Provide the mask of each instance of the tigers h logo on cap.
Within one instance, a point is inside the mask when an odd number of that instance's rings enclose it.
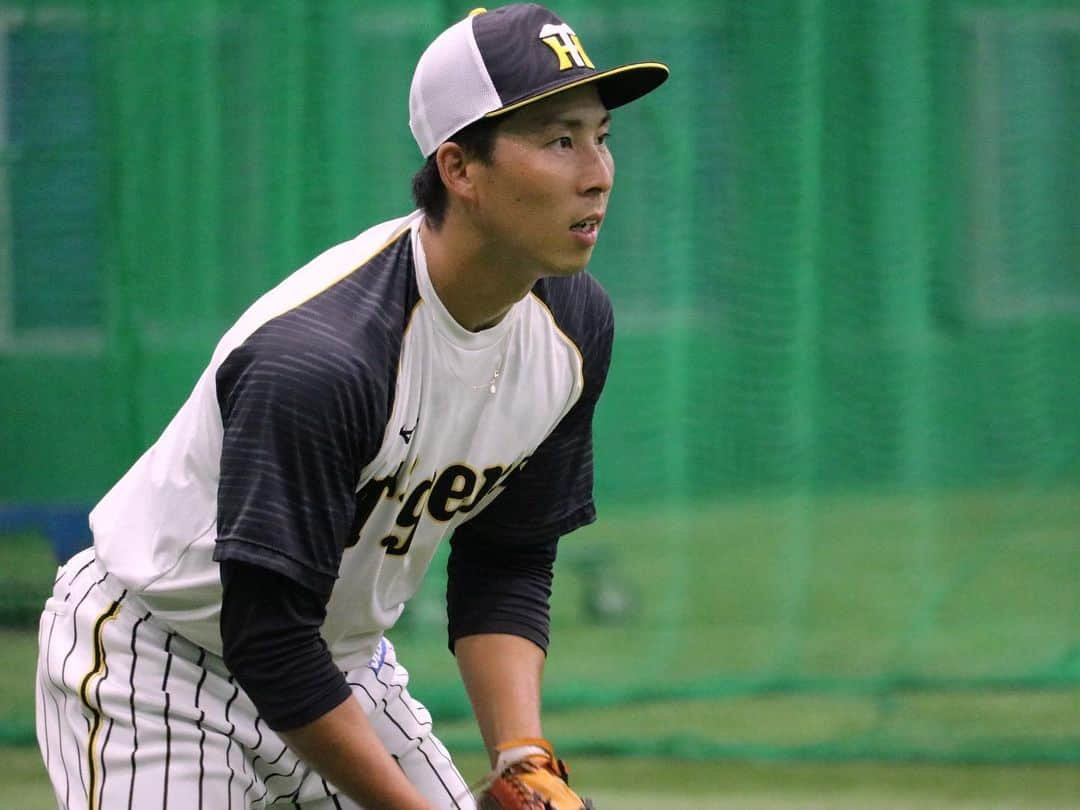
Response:
[[[589,59],[584,50],[579,39],[573,30],[566,23],[558,25],[547,24],[541,29],[539,38],[553,50],[559,60],[559,70],[565,70],[575,66],[595,69],[595,65]]]
[[[551,11],[537,4],[514,4],[487,11],[479,8],[438,36],[422,54],[414,72],[409,98],[410,127],[423,156],[428,157],[457,131],[482,118],[498,116],[570,88],[595,83],[603,103],[609,110],[637,99],[662,84],[668,78],[668,67],[660,62],[636,62],[598,71],[575,31]]]

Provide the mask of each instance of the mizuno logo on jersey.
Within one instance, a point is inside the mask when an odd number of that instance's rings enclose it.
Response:
[[[559,60],[559,70],[563,71],[574,67],[595,69],[595,66],[586,53],[578,37],[572,29],[564,23],[557,25],[548,23],[542,27],[539,36],[540,40],[550,47]]]
[[[403,427],[399,430],[399,435],[403,440],[406,445],[408,445],[419,423],[419,413],[416,422],[410,430]]]
[[[389,555],[404,555],[409,551],[418,526],[425,513],[438,522],[447,522],[456,515],[470,513],[481,500],[498,488],[504,487],[512,476],[523,468],[528,461],[528,457],[507,467],[496,465],[485,468],[481,474],[464,464],[454,464],[415,485],[407,492],[399,490],[399,482],[404,473],[403,465],[390,476],[370,480],[357,494],[357,529],[354,533],[354,544],[359,541],[364,524],[382,500],[398,500],[401,504],[394,521],[395,531],[379,541]]]

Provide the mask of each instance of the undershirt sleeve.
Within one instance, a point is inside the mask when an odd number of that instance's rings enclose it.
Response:
[[[258,566],[225,559],[220,565],[223,595],[220,625],[224,647],[223,655],[226,665],[271,728],[279,732],[299,727],[317,719],[349,698],[351,693],[342,672],[334,663],[320,632],[326,613],[326,599],[288,577]]]
[[[513,540],[503,537],[491,537],[465,524],[453,534],[448,564],[447,607],[448,615],[449,647],[452,653],[458,638],[483,633],[503,633],[523,637],[533,642],[546,653],[549,639],[549,605],[558,538],[554,535]]]

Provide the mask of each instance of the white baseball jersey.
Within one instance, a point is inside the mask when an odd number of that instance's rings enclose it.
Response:
[[[364,665],[417,588],[441,540],[464,521],[477,521],[493,537],[563,534],[593,519],[591,421],[610,358],[612,319],[608,297],[588,274],[542,281],[495,326],[473,334],[456,323],[432,289],[419,236],[420,212],[382,224],[324,253],[259,299],[224,336],[186,403],[160,437],[92,511],[91,522],[97,559],[134,600],[171,629],[215,654],[221,654],[219,560],[232,559],[267,567],[330,597],[322,633],[337,664],[345,670]]]

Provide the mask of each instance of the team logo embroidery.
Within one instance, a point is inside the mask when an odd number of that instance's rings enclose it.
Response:
[[[464,464],[454,464],[411,486],[403,481],[417,467],[418,459],[414,459],[411,468],[406,472],[404,460],[394,472],[383,478],[374,478],[366,483],[357,494],[356,509],[358,527],[347,547],[359,542],[364,526],[378,505],[385,500],[398,502],[393,531],[378,542],[389,555],[404,555],[409,551],[420,523],[425,514],[440,523],[449,522],[457,513],[468,514],[488,495],[505,487],[513,477],[524,468],[530,457],[526,457],[508,465],[493,465],[478,471]]]
[[[563,71],[574,67],[595,69],[595,66],[586,53],[578,37],[572,29],[564,23],[557,25],[548,23],[542,27],[538,38],[553,50],[559,60],[559,70]]]

